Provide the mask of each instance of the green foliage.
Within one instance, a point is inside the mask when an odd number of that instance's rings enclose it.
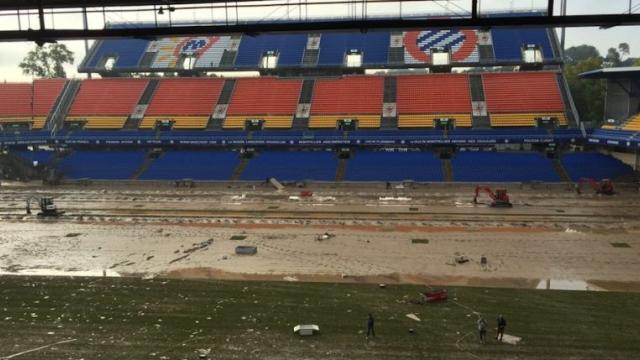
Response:
[[[601,56],[598,50],[594,46],[588,45],[581,45],[577,46],[571,47],[565,50],[565,62],[568,64],[573,65],[583,60],[591,58],[598,58]]]
[[[584,80],[577,77],[581,73],[601,68],[603,65],[603,59],[599,57],[595,57],[582,60],[573,65],[569,65],[565,66],[565,76],[568,82],[577,109],[581,117],[582,121],[595,122],[601,122],[604,115],[604,103],[606,92],[606,84],[604,80]]]
[[[46,45],[32,49],[19,65],[25,75],[31,75],[42,78],[49,78],[66,77],[66,73],[64,70],[64,64],[73,64],[74,60],[74,54],[63,44],[46,44]]]
[[[618,46],[618,50],[621,55],[624,56],[628,56],[630,53],[630,47],[628,43],[620,43]]]
[[[619,52],[614,48],[609,48],[606,56],[603,63],[603,67],[616,67],[620,66],[621,60],[621,56]]]

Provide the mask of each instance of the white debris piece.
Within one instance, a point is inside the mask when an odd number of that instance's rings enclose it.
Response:
[[[512,335],[504,334],[502,338],[502,342],[505,343],[512,345],[518,345],[518,343],[523,339],[520,337],[514,336]]]
[[[314,334],[314,332],[319,332],[319,326],[317,325],[312,324],[309,324],[305,325],[296,325],[293,330],[295,334],[296,333],[302,336],[310,336]]]
[[[421,320],[418,316],[412,313],[408,314],[405,315],[405,316],[410,319],[420,322]]]

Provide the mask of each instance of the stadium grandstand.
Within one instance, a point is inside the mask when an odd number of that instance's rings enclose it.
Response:
[[[258,180],[273,177],[288,181],[445,181],[478,182],[571,181],[577,179],[571,166],[583,160],[592,162],[594,170],[580,173],[581,177],[606,177],[608,168],[615,177],[632,177],[634,170],[609,156],[594,156],[591,135],[576,112],[564,75],[558,40],[551,28],[431,29],[404,31],[260,33],[205,36],[180,36],[137,39],[107,38],[95,41],[78,70],[94,77],[88,80],[37,80],[30,84],[0,84],[0,144],[28,162],[38,157],[40,166],[47,166],[66,178],[172,180],[183,177],[205,181]],[[626,131],[638,130],[632,117],[622,128]],[[114,28],[127,28],[131,24],[110,24]],[[543,13],[519,14],[539,17]]]

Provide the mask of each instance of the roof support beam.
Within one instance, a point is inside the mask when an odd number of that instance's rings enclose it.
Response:
[[[610,14],[605,15],[536,16],[484,17],[417,19],[369,19],[350,21],[337,20],[333,21],[311,21],[244,23],[225,25],[198,25],[190,26],[100,29],[58,29],[20,30],[0,31],[0,41],[46,41],[119,37],[143,37],[201,35],[233,33],[293,32],[300,31],[365,30],[388,29],[460,28],[523,27],[547,27],[552,26],[573,27],[598,26],[640,25],[640,14]],[[40,21],[45,21],[43,15]]]

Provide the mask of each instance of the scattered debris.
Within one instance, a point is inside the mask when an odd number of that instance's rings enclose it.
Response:
[[[421,319],[416,315],[412,313],[408,314],[405,315],[405,316],[410,319],[420,322],[421,322]]]
[[[81,233],[69,233],[65,235],[65,237],[70,238],[77,237],[83,234]]]
[[[615,248],[631,248],[631,247],[628,243],[622,242],[615,242],[613,243],[609,243]]]
[[[502,341],[504,343],[506,343],[512,345],[518,345],[519,343],[522,339],[521,337],[513,336],[514,335],[503,334]]]
[[[242,193],[241,195],[235,195],[231,197],[231,200],[237,201],[238,200],[244,200],[246,197],[246,193]]]
[[[190,254],[186,254],[188,255],[184,255],[175,259],[172,260],[168,263],[170,264],[180,261],[190,256]]]
[[[294,282],[298,281],[298,278],[293,276],[286,276],[282,279],[289,282]]]
[[[237,246],[235,249],[235,253],[238,255],[253,255],[257,254],[257,247],[255,246]]]
[[[331,239],[329,238],[333,238],[337,235],[328,232],[324,232],[326,233],[317,236],[316,239],[317,241],[321,241]]]
[[[211,352],[211,348],[207,348],[209,349],[199,349],[196,351],[198,354],[198,358],[203,359],[207,359],[209,355]]]
[[[284,190],[284,186],[277,180],[274,178],[272,177],[268,179],[268,181],[277,191],[281,191]]]
[[[455,262],[458,264],[464,264],[470,261],[468,257],[463,255],[456,254],[454,257]]]
[[[68,339],[51,344],[32,349],[24,351],[10,355],[2,357],[2,359],[10,359],[29,353],[34,352],[62,344],[69,343],[76,341],[78,339]]]
[[[318,325],[310,324],[306,325],[296,325],[293,330],[293,331],[301,336],[310,336],[320,331]]]
[[[448,293],[446,289],[437,289],[431,291],[423,292],[419,293],[419,297],[416,301],[415,299],[410,301],[411,303],[419,305],[424,305],[422,304],[444,301],[448,300]]]
[[[413,244],[429,244],[429,239],[412,239],[411,242]]]
[[[234,241],[238,241],[245,240],[247,236],[241,235],[235,235],[231,236],[230,240]]]
[[[413,199],[409,197],[379,197],[379,201],[404,201],[402,202],[410,201]]]
[[[214,240],[215,239],[211,238],[209,240],[203,241],[199,243],[194,243],[192,248],[187,249],[182,252],[184,253],[192,253],[196,251],[201,250],[206,248],[212,244]]]
[[[382,289],[386,288],[387,285],[385,284],[379,284],[379,288],[383,288]]]

